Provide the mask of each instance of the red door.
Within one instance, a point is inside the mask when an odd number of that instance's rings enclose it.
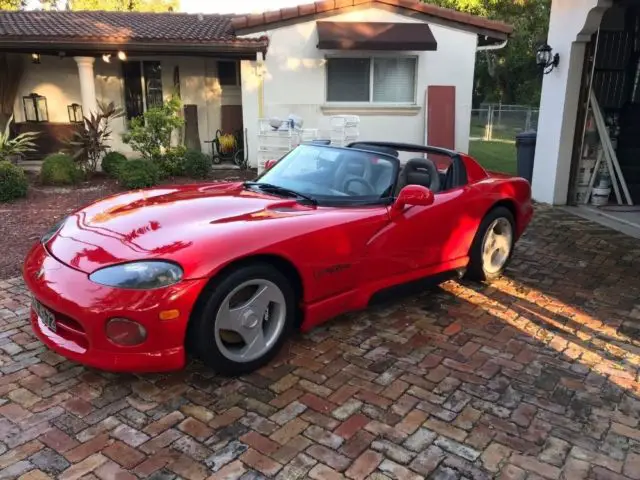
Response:
[[[427,141],[428,145],[441,147],[455,150],[455,86],[429,86],[427,92]]]

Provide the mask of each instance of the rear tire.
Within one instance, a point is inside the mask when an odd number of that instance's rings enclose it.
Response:
[[[279,351],[292,329],[295,322],[296,308],[295,294],[290,282],[282,273],[269,264],[256,262],[230,271],[210,284],[203,292],[199,307],[194,312],[189,329],[187,342],[201,360],[208,366],[220,374],[226,376],[236,376],[256,370],[271,361]]]
[[[515,241],[515,220],[510,210],[505,207],[499,206],[490,211],[482,221],[474,238],[470,251],[470,260],[466,271],[465,278],[476,281],[489,281],[500,277],[503,273],[511,258]]]

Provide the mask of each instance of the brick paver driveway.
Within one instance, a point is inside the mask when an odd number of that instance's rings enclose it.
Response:
[[[197,364],[178,374],[141,376],[108,374],[79,367],[46,350],[31,334],[26,319],[27,298],[19,280],[0,282],[0,478],[9,478],[207,478],[347,478],[358,479],[412,478],[605,479],[640,478],[640,387],[638,375],[640,344],[635,318],[640,318],[640,242],[555,210],[539,208],[535,222],[520,243],[507,277],[491,286],[451,282],[432,292],[338,319],[304,337],[293,339],[277,362],[256,374],[233,380],[219,379]]]

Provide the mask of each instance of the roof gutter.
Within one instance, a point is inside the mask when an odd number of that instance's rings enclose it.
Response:
[[[0,50],[26,53],[34,51],[41,53],[55,53],[61,51],[83,52],[90,54],[99,55],[110,49],[122,49],[131,54],[147,54],[151,53],[176,54],[192,53],[196,54],[247,54],[253,56],[258,52],[264,52],[268,47],[267,41],[229,43],[225,42],[152,42],[128,41],[72,40],[51,38],[43,39],[24,39],[16,38],[6,39],[0,38]]]

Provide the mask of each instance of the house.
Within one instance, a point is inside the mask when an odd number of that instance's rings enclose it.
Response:
[[[250,163],[256,165],[258,119],[295,114],[304,120],[303,128],[322,129],[331,115],[354,114],[360,117],[359,134],[361,139],[392,139],[397,141],[433,144],[467,150],[476,51],[503,47],[513,29],[509,25],[411,0],[330,0],[256,14],[238,15],[107,12],[0,12],[0,51],[20,55],[26,60],[12,110],[21,129],[43,128],[49,132],[73,128],[74,113],[81,105],[84,116],[96,109],[96,101],[113,101],[126,109],[126,117],[115,122],[112,148],[129,154],[119,135],[126,131],[128,120],[177,91],[190,110],[185,112],[188,126],[198,132],[200,147],[207,152],[217,131],[246,133]],[[46,119],[34,114],[46,103]]]
[[[640,203],[640,35],[637,26],[640,21],[640,3],[631,0],[552,0],[550,22],[547,43],[554,58],[557,53],[558,65],[550,65],[543,80],[532,185],[534,198],[539,201],[557,205],[581,205],[588,201],[588,186],[597,162],[606,163],[602,148],[607,148],[598,132],[594,108],[588,108],[590,96],[594,96],[601,113],[629,195],[625,195],[625,185],[615,182],[604,191],[610,192],[609,201],[618,203],[618,194],[623,204]],[[593,179],[599,183],[597,172]]]

